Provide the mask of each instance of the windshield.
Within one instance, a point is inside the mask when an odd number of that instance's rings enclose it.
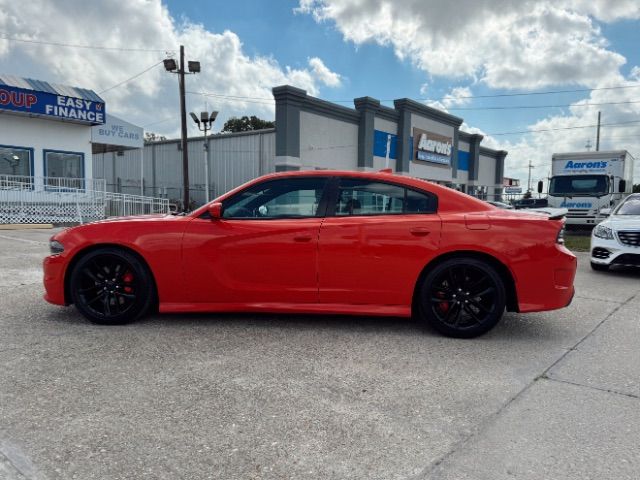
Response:
[[[625,201],[620,204],[617,209],[614,213],[614,215],[640,215],[640,197],[628,197]]]
[[[549,195],[556,196],[591,196],[604,195],[609,193],[609,178],[605,175],[581,175],[579,176],[558,176],[551,178],[549,189]]]

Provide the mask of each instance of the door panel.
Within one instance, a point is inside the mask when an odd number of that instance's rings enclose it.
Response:
[[[214,220],[197,218],[192,221],[186,230],[183,242],[183,260],[190,301],[196,303],[250,303],[261,302],[312,303],[317,302],[317,241],[322,218],[305,218],[258,220],[246,219],[224,219]]]
[[[319,255],[319,297],[321,303],[373,304],[388,305],[406,305],[410,304],[416,280],[421,270],[437,253],[440,238],[441,222],[437,214],[399,215],[339,218],[335,217],[325,219],[320,230]]]

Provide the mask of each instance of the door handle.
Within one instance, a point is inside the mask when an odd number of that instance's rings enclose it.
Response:
[[[310,235],[298,235],[293,238],[295,242],[308,242],[312,240],[312,236]]]
[[[426,236],[430,234],[430,230],[420,227],[415,227],[417,228],[412,228],[410,231],[412,235],[417,236]]]

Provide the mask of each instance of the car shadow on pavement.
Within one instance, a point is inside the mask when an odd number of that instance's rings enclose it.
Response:
[[[231,329],[244,330],[286,330],[307,332],[311,330],[324,333],[331,332],[370,334],[389,334],[414,336],[421,335],[428,337],[447,338],[428,326],[412,318],[330,315],[313,314],[309,315],[288,314],[253,313],[249,314],[199,313],[197,314],[155,314],[139,320],[136,324],[144,328],[157,326],[173,329],[202,328],[206,329],[221,326]],[[560,322],[549,322],[548,319],[510,313],[506,314],[494,329],[482,336],[472,340],[508,340],[514,342],[528,342],[533,340],[553,338],[557,336],[561,327]]]

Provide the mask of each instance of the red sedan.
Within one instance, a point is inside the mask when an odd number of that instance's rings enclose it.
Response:
[[[563,220],[499,209],[457,191],[421,180],[382,172],[311,171],[271,174],[245,184],[186,216],[166,215],[131,217],[101,221],[64,230],[51,238],[51,255],[44,260],[45,300],[58,305],[73,305],[91,321],[103,324],[129,323],[155,308],[162,312],[288,312],[416,317],[448,336],[473,337],[492,329],[505,311],[528,312],[565,308],[573,298],[576,257],[562,245]]]

